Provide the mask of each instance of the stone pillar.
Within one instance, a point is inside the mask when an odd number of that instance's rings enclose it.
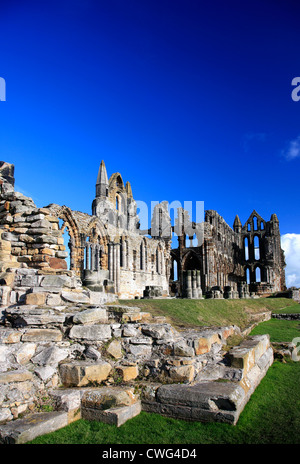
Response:
[[[90,246],[88,242],[85,247],[86,259],[86,264],[85,268],[88,270],[89,270],[90,262],[89,258],[90,252]]]
[[[142,265],[142,269],[145,270],[146,270],[145,267],[145,247],[143,243],[141,250],[142,254],[141,259]]]
[[[165,275],[166,274],[165,265],[165,260],[164,253],[162,250],[161,255],[161,274]]]
[[[126,254],[127,248],[127,244],[126,240],[123,240],[122,243],[122,262],[123,266],[121,267],[126,268],[127,268],[127,261],[126,257],[127,258]]]
[[[186,271],[185,275],[186,277],[186,297],[188,298],[192,298],[192,280],[191,271]]]
[[[91,244],[90,247],[91,251],[91,255],[90,270],[92,270],[93,271],[95,267],[95,251],[94,244]]]
[[[114,259],[113,253],[114,255],[113,250],[114,246],[113,243],[110,243],[108,246],[108,262],[109,276],[109,280],[113,281],[114,279],[114,262],[113,257]]]
[[[98,271],[100,267],[100,251],[99,246],[100,245],[96,244],[95,249],[95,253],[96,257],[95,262],[95,270]]]
[[[202,297],[201,279],[201,274],[199,270],[197,270],[196,273],[197,286],[198,294],[198,298],[201,299]]]
[[[115,249],[115,289],[116,293],[118,293],[120,289],[120,243],[116,243],[114,247]]]
[[[195,299],[196,299],[198,295],[197,288],[197,284],[196,271],[194,270],[192,271],[191,272],[192,289],[192,298]]]

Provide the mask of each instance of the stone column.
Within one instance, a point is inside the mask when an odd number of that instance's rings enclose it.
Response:
[[[194,269],[192,272],[191,270],[192,290],[192,298],[195,299],[196,299],[198,295],[197,292],[197,287],[196,272]]]
[[[86,269],[89,270],[90,262],[89,258],[90,252],[90,245],[91,244],[87,243],[85,248],[86,256]]]
[[[165,260],[164,253],[162,250],[161,255],[161,274],[164,275],[166,274],[165,269]]]
[[[116,243],[114,247],[115,249],[115,292],[118,293],[120,289],[120,243]]]
[[[123,266],[121,267],[126,268],[127,268],[126,251],[126,240],[123,240],[122,243],[122,262]]]
[[[95,262],[95,270],[98,271],[99,271],[100,265],[100,251],[99,246],[100,245],[96,244],[95,249],[95,253],[96,257]]]
[[[196,273],[197,286],[198,296],[199,299],[202,298],[202,294],[201,281],[201,274],[199,270],[197,270]]]
[[[188,298],[192,298],[192,280],[191,271],[189,270],[188,272],[187,270],[185,274],[186,278],[186,297]]]
[[[141,248],[142,255],[141,258],[142,265],[142,269],[145,270],[145,245],[143,244]]]
[[[110,243],[108,246],[108,262],[109,276],[109,280],[113,281],[114,279],[114,265],[113,256],[113,243]]]
[[[91,244],[90,247],[91,251],[91,255],[90,270],[93,271],[95,267],[95,251],[94,244]]]

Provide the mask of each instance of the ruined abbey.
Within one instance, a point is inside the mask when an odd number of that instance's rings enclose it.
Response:
[[[99,168],[91,215],[52,203],[44,207],[37,207],[31,198],[14,190],[14,165],[0,162],[0,316],[0,442],[19,442],[29,440],[32,435],[22,435],[23,426],[16,431],[5,427],[23,414],[33,410],[40,393],[47,391],[57,406],[57,429],[80,417],[102,420],[119,425],[142,409],[189,420],[216,420],[235,424],[247,400],[274,359],[268,336],[253,337],[245,341],[242,349],[233,350],[224,362],[222,347],[228,336],[240,331],[236,326],[179,333],[165,322],[140,311],[138,307],[128,307],[116,304],[119,299],[161,298],[220,298],[229,299],[268,296],[285,290],[284,254],[280,244],[279,222],[275,213],[267,222],[254,210],[243,226],[237,215],[232,229],[216,211],[206,210],[203,222],[196,223],[191,220],[187,211],[180,207],[172,226],[168,202],[162,202],[154,207],[150,228],[142,231],[130,182],[124,183],[120,172],[108,176],[103,160]],[[127,388],[125,396],[116,386],[116,371],[125,384],[136,379],[152,380],[141,399],[134,398],[133,389]],[[102,404],[108,394],[117,407],[111,409]],[[178,239],[178,248],[171,248],[174,232]],[[81,389],[91,385],[103,385],[99,390]],[[64,238],[67,232],[69,237],[67,246]],[[229,382],[213,382],[221,378]]]
[[[24,225],[21,215],[37,209],[31,199],[25,199],[20,193],[12,203],[7,201],[2,205],[1,226],[10,237],[11,249],[11,258],[20,263],[25,263],[29,268],[46,269],[67,269],[66,256],[70,257],[69,267],[87,288],[105,295],[115,295],[120,298],[141,298],[147,296],[176,296],[188,298],[244,298],[253,295],[268,295],[285,289],[284,254],[280,244],[279,222],[276,214],[272,214],[270,221],[266,221],[254,210],[243,227],[237,215],[232,229],[216,211],[210,210],[205,212],[205,221],[199,224],[192,222],[183,208],[178,208],[176,222],[172,227],[167,202],[162,202],[154,208],[150,229],[141,231],[136,204],[129,181],[125,186],[120,173],[115,173],[108,179],[105,164],[101,161],[96,184],[96,196],[92,203],[92,215],[72,210],[66,206],[51,204],[41,213],[31,216],[32,229],[28,229],[28,222]],[[9,196],[13,190],[13,165],[2,164],[2,193]],[[67,252],[64,246],[63,233],[67,228],[70,238]],[[178,247],[171,250],[171,242],[174,231],[178,237]]]

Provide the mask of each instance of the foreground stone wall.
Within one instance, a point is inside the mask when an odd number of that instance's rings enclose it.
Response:
[[[0,423],[6,423],[23,415],[38,411],[41,405],[41,398],[48,398],[49,403],[56,409],[61,405],[57,399],[65,392],[70,403],[74,390],[81,392],[76,398],[76,407],[69,407],[70,421],[80,418],[81,399],[86,389],[101,387],[135,386],[135,392],[139,393],[142,408],[147,411],[153,411],[190,420],[220,420],[235,424],[243,407],[273,360],[272,350],[267,336],[253,337],[227,353],[224,347],[229,336],[240,333],[239,327],[207,328],[179,332],[161,318],[154,318],[136,308],[113,304],[95,305],[66,301],[58,306],[36,305],[16,305],[2,309],[0,332]],[[197,392],[198,403],[191,403],[190,393]],[[94,415],[86,399],[84,407],[89,409],[86,413],[90,418]],[[136,412],[140,406],[136,405],[132,410]],[[220,383],[220,378],[227,382]],[[177,392],[174,398],[172,392]]]

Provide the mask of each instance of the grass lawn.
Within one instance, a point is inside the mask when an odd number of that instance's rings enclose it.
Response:
[[[257,299],[244,299],[230,300],[224,299],[218,300],[214,299],[192,300],[183,299],[125,300],[121,300],[120,303],[130,306],[136,306],[140,307],[142,311],[149,312],[155,316],[165,316],[168,322],[177,328],[185,327],[206,326],[217,326],[236,325],[243,329],[249,325],[253,316],[266,311],[279,312],[300,312],[300,305],[295,303],[293,300],[284,298],[261,298]]]
[[[53,433],[37,438],[30,443],[40,444],[104,444],[108,445],[121,444],[187,444],[300,444],[300,362],[289,361],[285,363],[276,360],[251,397],[240,417],[236,426],[214,423],[187,422],[144,412],[129,421],[119,428],[101,423],[81,420]],[[287,306],[295,313],[297,308],[293,300],[275,299],[265,299],[263,300],[240,300],[236,301],[192,300],[155,300],[139,302],[138,306],[142,306],[145,311],[151,305],[153,313],[160,314],[164,311],[172,321],[176,320],[178,326],[194,323],[194,325],[207,325],[205,321],[210,320],[210,325],[234,324],[238,320],[248,323],[249,314],[257,313],[267,309],[288,312]],[[300,335],[300,321],[272,320],[259,324],[250,334],[270,333],[271,341],[289,341]],[[249,308],[247,318],[240,314],[244,307]],[[131,304],[137,305],[136,301]]]
[[[269,333],[271,342],[292,342],[293,338],[300,337],[300,320],[293,320],[293,321],[274,319],[270,319],[269,321],[263,322],[258,325],[251,331],[251,335],[259,335]]]

